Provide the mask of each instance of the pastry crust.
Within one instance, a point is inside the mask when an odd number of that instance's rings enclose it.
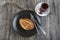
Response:
[[[32,30],[34,28],[34,24],[30,19],[26,18],[21,18],[20,20],[19,18],[19,23],[23,29],[28,30]]]

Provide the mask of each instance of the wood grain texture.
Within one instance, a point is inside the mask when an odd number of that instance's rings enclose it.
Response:
[[[0,7],[0,40],[60,40],[60,0],[0,0],[0,4],[1,2]],[[28,37],[23,37],[19,35],[15,32],[13,31],[12,24],[12,20],[16,13],[23,10],[34,10],[35,6],[40,2],[47,2],[50,6],[50,14],[48,16],[42,17],[38,20],[41,20],[42,24],[42,26],[41,27],[46,31],[47,35],[43,35],[41,32],[40,35],[37,34],[31,37],[26,38]],[[6,2],[15,2],[13,3],[18,4],[13,6],[13,4],[8,4],[4,6],[3,7],[4,3],[8,3]],[[20,6],[17,6],[18,5]]]

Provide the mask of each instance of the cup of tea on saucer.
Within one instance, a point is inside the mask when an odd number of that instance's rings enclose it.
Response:
[[[47,16],[49,14],[50,10],[49,4],[44,2],[40,2],[42,3],[38,3],[35,8],[35,13],[36,11],[37,15],[42,16]]]

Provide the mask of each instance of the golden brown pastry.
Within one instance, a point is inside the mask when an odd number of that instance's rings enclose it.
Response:
[[[19,18],[19,23],[23,29],[28,30],[32,30],[34,28],[34,24],[30,19],[26,18],[21,18],[20,20]]]

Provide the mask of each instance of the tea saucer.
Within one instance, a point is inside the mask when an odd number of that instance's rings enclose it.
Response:
[[[39,9],[41,7],[42,3],[45,3],[43,2],[39,3],[38,3],[35,8],[35,11],[37,15],[42,16],[47,16],[49,14],[50,10],[50,8],[48,8],[44,13],[43,11],[41,15],[39,12],[40,12]]]

